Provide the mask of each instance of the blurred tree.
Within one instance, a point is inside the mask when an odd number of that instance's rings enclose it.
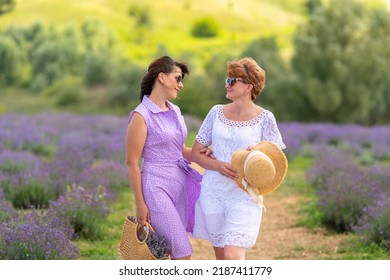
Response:
[[[19,73],[20,68],[21,56],[20,51],[17,45],[13,39],[0,34],[0,83],[7,85],[13,84],[17,80]]]
[[[46,26],[41,23],[35,23],[27,27],[11,26],[4,30],[0,29],[0,84],[7,86],[20,86],[28,88],[35,93],[40,93],[57,82],[69,76],[79,77],[85,86],[107,85],[114,81],[121,62],[128,56],[112,30],[99,20],[87,19],[77,26],[73,25],[58,28],[53,25]]]
[[[132,31],[136,35],[136,39],[139,43],[143,42],[148,35],[150,30],[152,27],[152,25],[151,8],[145,5],[133,4],[133,5],[129,7],[128,14],[131,17],[135,19],[135,23],[136,27]]]
[[[133,4],[133,5],[129,7],[128,14],[130,17],[134,17],[136,20],[136,24],[138,27],[145,26],[150,26],[152,22],[149,10],[149,7],[142,5]]]
[[[78,104],[82,101],[81,85],[81,81],[79,77],[67,76],[60,80],[58,80],[54,83],[50,87],[46,88],[43,94],[51,98],[55,98],[55,104],[61,107],[65,107]]]
[[[0,0],[0,15],[1,15],[8,12],[12,11],[14,8],[16,3],[15,0]]]
[[[219,53],[212,55],[210,59],[207,62],[204,67],[205,73],[203,80],[203,84],[207,89],[208,95],[211,96],[207,99],[220,103],[224,103],[228,102],[226,95],[225,80],[227,76],[227,63],[235,57],[230,54],[220,51]]]
[[[370,76],[369,88],[378,89],[371,94],[370,95],[370,106],[368,118],[368,123],[382,123],[386,122],[389,123],[390,109],[390,75],[389,71],[390,67],[390,14],[385,10],[377,9],[372,12],[370,24],[367,31],[372,36],[364,39],[365,45],[370,47],[370,49],[364,48],[364,46],[360,47],[360,51],[365,60],[366,67],[368,72],[372,72]]]
[[[79,75],[81,70],[80,70],[82,54],[78,48],[78,43],[68,38],[63,37],[56,40],[47,40],[35,49],[32,54],[32,77],[33,75],[32,88],[36,91],[41,91],[44,87],[52,85],[55,81],[69,75]]]
[[[125,52],[119,48],[118,41],[113,32],[105,24],[100,21],[92,19],[86,19],[79,27],[69,26],[64,29],[58,29],[51,26],[44,28],[38,24],[28,29],[25,33],[25,37],[29,42],[29,49],[31,68],[31,78],[32,76],[31,88],[34,92],[38,92],[67,76],[80,76],[87,86],[107,84],[115,74],[115,70],[119,60],[123,57]]]
[[[321,0],[307,0],[305,4],[308,14],[313,14],[316,8],[318,8],[322,6],[322,4]]]
[[[192,28],[191,34],[195,37],[201,37],[205,38],[210,37],[214,37],[218,35],[219,31],[219,27],[215,20],[213,18],[209,17],[205,17],[200,19],[195,22],[193,27]]]
[[[45,30],[44,26],[41,22],[37,22],[30,25],[30,26],[23,29],[23,32],[25,40],[29,42],[36,42],[40,41],[40,36],[44,36]]]
[[[15,60],[12,64],[9,60],[10,58],[9,56],[7,60],[3,58],[2,62],[7,64],[6,70],[8,73],[13,72],[14,74],[12,79],[8,78],[8,85],[15,85],[25,87],[29,87],[31,80],[31,58],[32,50],[36,48],[42,43],[44,36],[44,29],[42,23],[37,23],[27,27],[23,27],[10,25],[5,31],[0,30],[0,37],[4,36],[8,40],[13,41],[13,50]]]
[[[118,39],[114,35],[113,30],[108,27],[105,23],[97,19],[87,19],[82,22],[80,30],[81,30],[81,35],[82,45],[86,47],[84,48],[88,51],[92,50],[96,51],[112,49],[118,42]]]
[[[241,56],[244,57],[251,57],[266,71],[266,84],[264,89],[260,96],[256,99],[256,103],[261,104],[278,115],[278,119],[283,120],[291,120],[294,115],[293,110],[290,105],[292,101],[288,99],[292,96],[291,80],[293,79],[292,72],[288,69],[287,65],[283,60],[280,54],[280,50],[275,36],[272,37],[260,38],[252,42],[243,52]]]
[[[85,60],[83,64],[83,71],[84,81],[86,85],[91,86],[106,84],[110,79],[111,74],[113,74],[114,70],[114,64],[112,59],[110,55],[110,50],[104,51],[97,51],[93,50],[88,52],[87,52],[85,56]]]
[[[191,77],[184,79],[184,86],[181,90],[177,98],[173,102],[179,106],[183,114],[191,115],[203,119],[214,104],[220,103],[217,94],[218,93],[224,96],[224,92],[216,92],[211,89],[210,80],[206,79],[202,76],[198,74],[192,75],[191,73]],[[223,84],[223,81],[220,83]]]
[[[384,102],[386,98],[386,87],[389,83],[390,75],[388,70],[390,65],[390,15],[387,11],[376,9],[370,10],[362,4],[348,0],[331,0],[329,5],[317,7],[311,15],[308,22],[297,31],[294,42],[295,48],[295,53],[292,60],[292,68],[298,78],[295,83],[294,87],[296,91],[291,105],[296,111],[298,120],[312,121],[355,122],[370,124],[378,120],[378,115],[389,110],[388,103]]]
[[[135,108],[140,102],[140,84],[144,74],[145,69],[142,68],[135,63],[131,63],[130,61],[124,61],[117,66],[117,71],[116,71],[112,81],[109,85],[108,104],[111,107],[120,107],[126,113]]]

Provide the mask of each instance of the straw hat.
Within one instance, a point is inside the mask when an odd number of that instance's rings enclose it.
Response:
[[[262,141],[255,146],[252,150],[238,150],[232,155],[231,162],[232,167],[238,170],[239,174],[237,179],[235,181],[239,187],[253,195],[259,196],[260,195],[267,195],[271,193],[281,184],[285,177],[288,165],[287,158],[281,149],[274,143],[267,141]]]

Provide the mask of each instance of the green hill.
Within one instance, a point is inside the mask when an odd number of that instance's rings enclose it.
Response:
[[[0,29],[9,26],[27,26],[37,22],[45,24],[52,24],[57,27],[80,23],[86,19],[97,19],[102,21],[114,30],[127,49],[130,57],[136,59],[149,61],[150,57],[162,52],[174,55],[194,56],[201,60],[207,59],[211,54],[225,52],[239,55],[247,43],[261,36],[276,35],[280,45],[287,56],[291,53],[291,37],[297,25],[304,22],[306,15],[305,0],[243,0],[239,1],[227,0],[186,0],[182,1],[172,0],[145,0],[141,1],[131,0],[33,0],[26,1],[16,0],[16,8],[11,12],[0,16]],[[220,29],[219,35],[212,38],[196,38],[191,35],[191,30],[196,20],[209,16],[216,22]],[[144,12],[146,24],[139,24],[139,15],[130,12]],[[382,0],[358,0],[371,4],[376,4]],[[386,0],[387,5],[390,0]]]
[[[288,46],[291,35],[295,29],[296,25],[304,20],[305,16],[304,0],[245,0],[237,2],[230,0],[211,0],[184,1],[168,0],[160,1],[150,0],[140,1],[130,0],[126,1],[122,0],[32,0],[26,1],[16,0],[16,7],[11,13],[0,15],[0,26],[3,28],[7,26],[27,26],[37,22],[59,26],[66,26],[70,24],[77,24],[86,19],[97,19],[102,21],[112,28],[127,47],[130,57],[142,60],[162,51],[166,51],[175,55],[179,54],[196,55],[201,59],[211,53],[229,51],[239,53],[247,43],[260,36],[276,34],[284,47]],[[218,36],[213,38],[196,38],[191,35],[191,30],[195,22],[203,17],[211,17],[217,24],[220,31]],[[137,15],[129,15],[141,9],[145,14],[147,23],[143,25],[139,23]]]
[[[115,105],[120,111],[127,103],[131,91],[131,102],[138,102],[138,84],[148,63],[155,57],[165,54],[190,63],[193,74],[185,88],[194,95],[182,100],[182,108],[193,114],[203,115],[210,106],[222,98],[218,94],[223,88],[226,61],[239,57],[251,47],[250,55],[255,56],[266,67],[270,83],[268,88],[284,92],[290,88],[284,77],[288,76],[289,59],[294,52],[292,41],[298,26],[308,19],[307,3],[320,1],[326,4],[332,0],[199,0],[195,1],[159,0],[65,0],[15,0],[17,6],[11,12],[0,14],[0,32],[5,35],[0,42],[5,50],[0,66],[5,74],[1,77],[3,97],[0,101],[0,111],[23,110],[21,95],[25,95],[28,109],[32,111],[30,101],[35,98],[36,110],[50,107],[49,101],[65,109],[67,102],[81,105],[79,109],[72,105],[73,110],[84,111],[83,104],[89,104],[92,99],[98,109],[104,107],[111,111]],[[388,9],[390,1],[372,0],[349,0],[358,1],[370,6],[379,5],[383,9]],[[194,97],[198,98],[200,93],[204,96],[203,108],[192,108],[183,104],[192,104]],[[337,8],[335,0],[332,5],[344,19],[346,11]],[[267,45],[251,44],[260,37],[266,38],[260,42]],[[196,30],[204,37],[194,36],[194,27],[203,27]],[[215,32],[216,36],[206,37],[208,31]],[[336,33],[339,25],[332,29],[332,34]],[[281,104],[275,99],[271,105]],[[269,35],[276,37],[268,40]],[[305,51],[300,56],[307,56]],[[329,25],[324,18],[325,25]]]

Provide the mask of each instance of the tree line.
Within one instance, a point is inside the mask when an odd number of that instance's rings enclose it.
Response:
[[[265,69],[267,77],[265,90],[259,97],[257,102],[275,113],[281,121],[289,121],[351,123],[371,124],[389,123],[390,107],[390,36],[390,14],[388,10],[380,7],[368,7],[362,3],[349,0],[332,0],[326,5],[317,0],[307,1],[308,13],[307,21],[298,27],[293,36],[293,53],[290,59],[284,59],[276,36],[262,37],[243,47],[240,57],[251,56]],[[121,106],[126,109],[126,113],[139,102],[139,84],[146,66],[127,57],[125,47],[109,28],[103,22],[87,20],[78,25],[61,29],[54,26],[47,26],[37,23],[27,27],[10,27],[0,30],[0,84],[2,88],[11,87],[21,88],[33,94],[45,94],[56,99],[59,106],[82,102],[81,89],[104,86],[107,106]],[[216,52],[203,66],[203,71],[198,71],[185,80],[185,88],[176,103],[181,107],[183,112],[203,118],[213,104],[228,102],[225,98],[224,79],[226,75],[226,61],[233,58]],[[188,61],[188,56],[175,54],[174,58],[182,58]]]

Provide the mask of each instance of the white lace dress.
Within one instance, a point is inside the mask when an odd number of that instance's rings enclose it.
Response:
[[[206,170],[203,176],[201,193],[196,205],[194,237],[209,240],[214,247],[222,247],[229,245],[247,248],[254,246],[259,233],[262,214],[262,209],[250,195],[238,187],[233,180],[220,174],[218,171]],[[203,123],[196,138],[197,142],[206,146],[212,146],[213,153],[219,161],[230,162],[232,154],[239,149],[245,149],[256,144],[261,141],[272,141],[281,148],[285,147],[273,113],[267,110],[264,111],[254,119],[247,121],[233,121],[226,118],[223,113],[223,105],[216,105],[210,110]]]

